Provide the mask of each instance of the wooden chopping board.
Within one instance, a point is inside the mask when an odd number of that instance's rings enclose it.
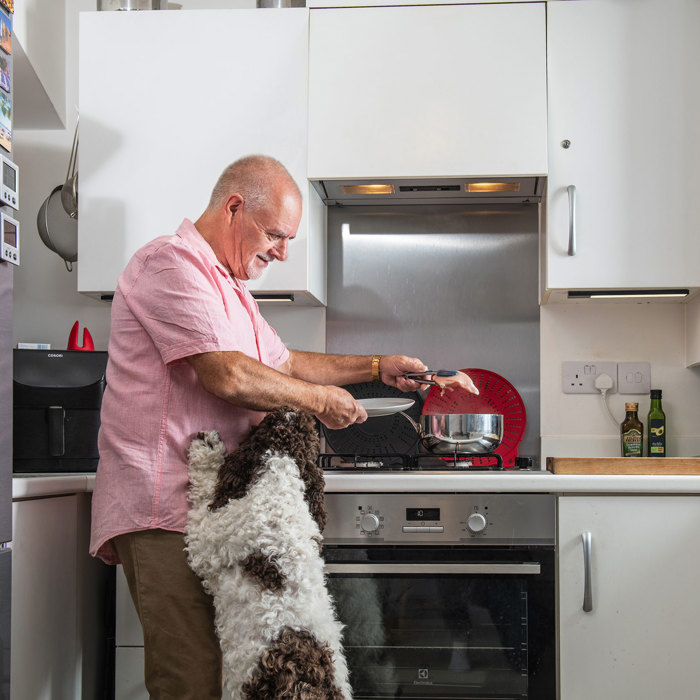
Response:
[[[547,469],[555,474],[600,475],[693,475],[700,474],[700,458],[660,458],[656,457],[636,458],[564,458],[548,457],[547,462]]]

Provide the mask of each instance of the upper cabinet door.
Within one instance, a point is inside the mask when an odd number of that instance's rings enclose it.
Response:
[[[112,292],[127,261],[138,248],[156,236],[173,233],[184,218],[195,220],[207,206],[211,191],[223,168],[241,156],[260,152],[278,158],[289,170],[304,194],[304,215],[295,241],[289,245],[288,262],[272,264],[261,280],[250,282],[250,290],[299,292],[313,303],[325,302],[325,279],[310,268],[315,254],[309,250],[309,208],[318,209],[318,201],[307,198],[308,9],[214,10],[195,12],[97,12],[81,14],[80,41],[80,187],[78,291],[89,293]]]
[[[421,176],[489,176],[546,174],[546,39],[544,2],[513,4],[312,9],[310,24],[309,117],[309,179]]]
[[[549,172],[547,206],[547,261],[545,286],[550,289],[641,288],[700,287],[700,83],[700,3],[695,0],[642,0],[635,2],[581,0],[577,2],[551,2],[548,7]],[[569,186],[575,187],[575,255],[569,255]]]

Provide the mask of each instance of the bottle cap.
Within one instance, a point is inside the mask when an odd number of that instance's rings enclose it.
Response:
[[[650,398],[653,399],[661,399],[662,397],[662,390],[658,389],[654,389],[650,390]]]
[[[638,403],[634,402],[628,402],[626,403],[625,404],[625,410],[629,412],[630,411],[637,411],[638,409]]]

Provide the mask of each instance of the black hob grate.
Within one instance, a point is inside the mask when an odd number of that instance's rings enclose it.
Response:
[[[329,453],[321,453],[317,462],[324,472],[356,472],[360,473],[381,472],[436,471],[466,471],[471,472],[494,471],[509,471],[504,468],[501,456],[496,453],[478,456],[461,453],[446,455],[422,454],[382,454],[368,455],[348,453],[341,454]]]

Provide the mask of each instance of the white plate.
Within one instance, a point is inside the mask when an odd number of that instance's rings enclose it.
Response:
[[[359,399],[358,401],[366,410],[368,417],[376,417],[392,415],[398,412],[407,410],[413,406],[415,402],[414,400],[391,398],[371,398],[369,399]]]

